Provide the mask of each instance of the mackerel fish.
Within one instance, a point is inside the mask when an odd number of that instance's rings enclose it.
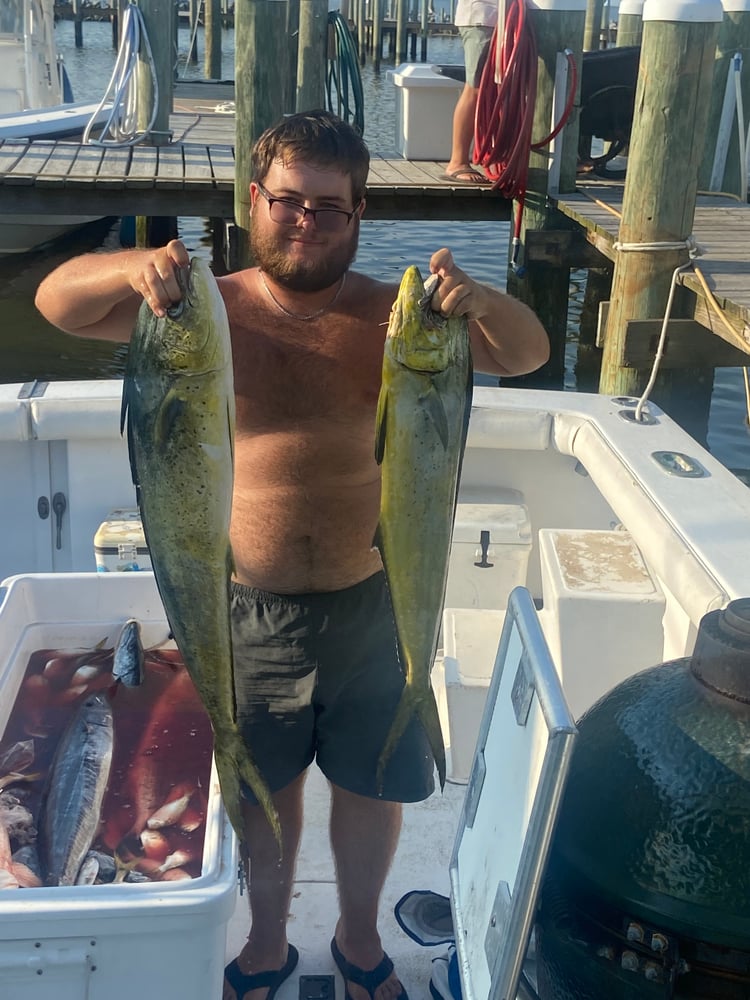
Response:
[[[379,523],[375,542],[382,557],[395,620],[400,657],[405,673],[405,686],[378,763],[377,778],[380,788],[389,758],[415,712],[425,729],[443,788],[445,779],[445,754],[437,708],[429,677],[437,648],[445,592],[458,486],[472,400],[472,366],[466,317],[444,317],[430,309],[431,279],[426,287],[416,266],[405,271],[391,314],[384,352],[382,379],[377,411],[376,460],[381,466],[382,479]]]
[[[144,682],[145,656],[141,640],[139,621],[132,619],[128,619],[123,626],[114,648],[112,674],[114,680],[128,687],[138,687]]]
[[[96,834],[111,767],[113,748],[113,716],[107,696],[96,692],[84,698],[65,730],[56,749],[43,794],[39,820],[39,847],[41,864],[47,886],[65,886],[75,884],[79,870]]]
[[[213,727],[214,753],[224,807],[241,843],[245,841],[241,804],[241,781],[249,786],[264,809],[280,846],[280,824],[268,787],[255,766],[238,728],[234,686],[230,613],[230,581],[233,565],[229,536],[233,484],[234,400],[232,359],[228,320],[220,291],[206,263],[194,257],[188,273],[179,273],[183,299],[161,319],[143,302],[130,345],[123,394],[121,426],[126,424],[131,469],[156,582],[175,641]]]

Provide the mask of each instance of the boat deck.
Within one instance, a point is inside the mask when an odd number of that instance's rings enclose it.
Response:
[[[402,896],[413,889],[430,890],[449,896],[449,864],[466,786],[446,783],[443,793],[438,790],[424,803],[405,805],[401,841],[383,893],[380,911],[380,930],[384,948],[391,957],[402,982],[412,1000],[428,999],[432,959],[445,954],[447,946],[421,947],[403,933],[394,916],[394,906]],[[336,997],[344,997],[343,983],[331,957],[330,946],[338,913],[334,866],[329,846],[328,827],[329,794],[326,780],[314,764],[310,769],[305,791],[305,821],[288,924],[288,937],[300,953],[299,966],[277,994],[278,1000],[299,1000],[299,975],[337,975]],[[243,894],[238,900],[228,927],[226,961],[236,956],[244,944],[249,927],[247,897]],[[429,843],[424,842],[428,830]]]

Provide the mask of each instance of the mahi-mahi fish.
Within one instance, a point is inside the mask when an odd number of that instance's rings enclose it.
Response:
[[[245,841],[241,802],[241,782],[247,784],[265,811],[280,846],[280,824],[270,793],[243,740],[238,726],[234,684],[230,614],[230,582],[233,564],[229,533],[232,500],[235,403],[229,326],[222,296],[206,262],[193,257],[188,273],[178,271],[183,298],[161,319],[143,302],[129,348],[123,395],[122,427],[126,421],[131,468],[156,582],[174,638],[213,728],[214,753],[224,807],[241,843]]]
[[[438,771],[441,789],[445,780],[445,754],[437,708],[429,679],[437,648],[444,599],[457,492],[472,400],[472,366],[466,317],[444,317],[429,307],[435,279],[423,283],[419,270],[413,266],[405,271],[391,314],[384,352],[382,379],[377,411],[376,456],[382,475],[380,512],[376,543],[382,557],[395,620],[399,652],[405,675],[405,686],[378,763],[377,780],[380,788],[389,758],[414,714],[426,731]]]
[[[104,693],[93,693],[83,699],[60,739],[48,776],[40,810],[39,829],[40,858],[46,882],[48,886],[65,886],[75,884],[78,872],[97,832],[111,766],[113,747],[113,718],[110,704]]]

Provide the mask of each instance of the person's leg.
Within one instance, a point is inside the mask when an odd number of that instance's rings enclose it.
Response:
[[[446,167],[446,174],[454,174],[460,171],[468,172],[473,170],[470,164],[471,147],[474,138],[475,116],[478,93],[478,89],[466,83],[455,106],[453,120],[451,157]]]
[[[382,961],[384,953],[377,927],[378,910],[381,893],[396,850],[401,826],[401,803],[363,797],[331,784],[332,798],[330,831],[332,847],[335,859],[340,908],[340,916],[335,933],[336,946],[347,961],[365,971],[373,969]],[[375,1000],[394,1000],[402,994],[402,987],[394,970],[375,992]],[[367,991],[349,980],[346,985],[352,1000],[369,1000]]]
[[[243,857],[247,878],[251,925],[247,941],[237,959],[240,972],[244,975],[279,969],[286,963],[288,948],[286,927],[293,889],[294,873],[302,826],[303,804],[303,791],[306,772],[302,772],[293,782],[272,796],[281,822],[283,858],[279,860],[279,847],[262,807],[243,802],[247,842],[248,857]],[[253,989],[238,998],[229,983],[224,981],[223,1000],[265,1000],[269,988]]]

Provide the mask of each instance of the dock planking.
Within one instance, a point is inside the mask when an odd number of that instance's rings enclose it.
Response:
[[[234,117],[232,107],[233,88],[217,84],[211,87],[183,88],[176,96],[170,125],[174,141],[163,146],[100,147],[94,144],[83,146],[70,141],[37,142],[10,139],[0,144],[0,213],[115,215],[154,215],[232,217],[234,213]],[[367,218],[454,220],[509,219],[509,202],[487,187],[446,184],[442,179],[445,163],[417,162],[373,156],[368,181]]]
[[[702,251],[695,261],[718,305],[750,347],[750,206],[729,195],[700,192],[697,197],[692,234]],[[589,242],[603,255],[613,262],[617,252],[614,248],[618,233],[623,200],[624,183],[579,182],[576,193],[560,195],[556,203],[557,210],[580,226]],[[708,303],[701,282],[695,273],[687,271],[680,278],[680,283],[695,294],[693,318],[722,337],[722,325]]]

